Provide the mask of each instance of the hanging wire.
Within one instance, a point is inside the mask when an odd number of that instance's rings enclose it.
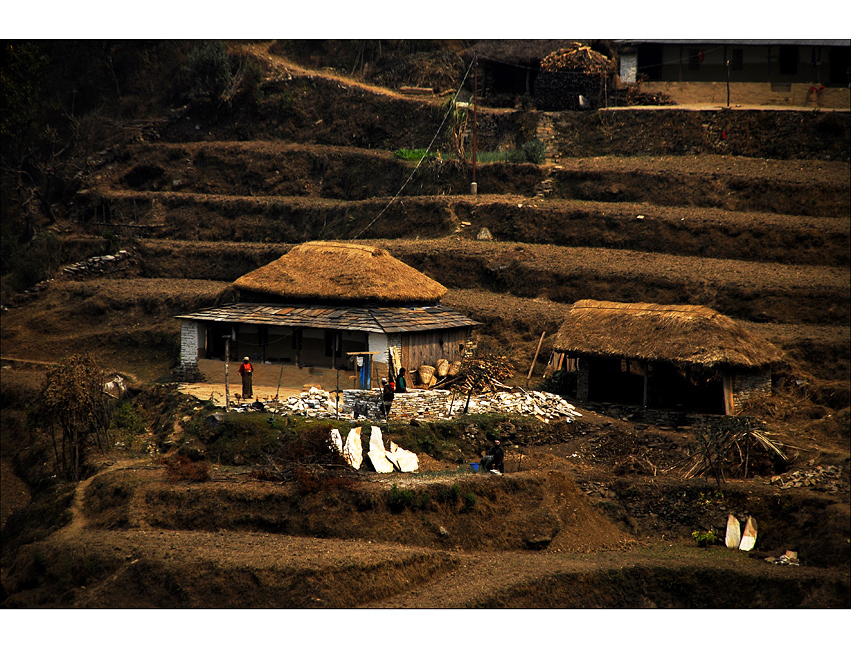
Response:
[[[466,71],[452,102],[450,102],[449,106],[425,153],[420,159],[411,173],[393,197],[375,218],[354,237],[353,240],[357,239],[377,221],[382,216],[398,197],[416,173],[430,151],[446,122],[453,109],[458,96],[466,81],[475,60],[475,57],[471,62]]]

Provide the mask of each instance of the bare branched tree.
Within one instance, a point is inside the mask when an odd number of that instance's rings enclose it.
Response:
[[[48,433],[52,435],[57,459],[67,478],[76,481],[80,479],[87,452],[90,448],[97,447],[102,453],[108,442],[109,416],[107,397],[104,391],[104,373],[96,359],[90,353],[72,356],[50,371],[44,381],[39,405],[42,421]],[[61,435],[61,453],[56,441],[57,435]]]

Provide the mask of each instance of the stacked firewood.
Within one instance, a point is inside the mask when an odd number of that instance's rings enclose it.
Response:
[[[541,70],[548,72],[576,72],[584,74],[600,75],[609,72],[611,65],[610,60],[604,55],[578,43],[573,43],[567,48],[563,48],[546,56],[541,62]]]
[[[570,47],[561,49],[548,55],[541,61],[541,71],[536,78],[534,87],[536,106],[539,110],[553,111],[560,110],[573,110],[596,107],[608,76],[612,70],[611,61],[605,56],[579,43],[572,43]]]
[[[507,357],[494,354],[486,354],[475,358],[469,358],[461,362],[457,374],[447,376],[436,383],[435,387],[466,392],[474,391],[479,392],[495,392],[507,387],[501,382],[514,376],[515,368]]]

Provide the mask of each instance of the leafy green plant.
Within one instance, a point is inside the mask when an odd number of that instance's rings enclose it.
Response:
[[[435,499],[440,502],[447,503],[455,503],[459,501],[461,495],[459,486],[457,483],[450,486],[443,487],[436,493]]]
[[[418,162],[424,158],[433,158],[437,157],[437,153],[430,152],[425,149],[410,149],[402,148],[394,151],[394,156],[398,158],[413,162]]]
[[[539,164],[544,162],[546,155],[546,145],[538,139],[528,141],[522,145],[522,150],[529,161],[536,164]]]
[[[461,511],[462,513],[471,511],[476,506],[477,500],[475,494],[469,492],[464,494],[463,498],[463,502]]]
[[[706,547],[717,542],[716,534],[714,530],[700,531],[695,530],[692,534],[693,539],[697,542],[698,546],[702,547]]]
[[[403,511],[407,508],[414,508],[417,500],[416,495],[413,490],[400,488],[393,483],[387,497],[387,504],[392,513],[399,513]]]

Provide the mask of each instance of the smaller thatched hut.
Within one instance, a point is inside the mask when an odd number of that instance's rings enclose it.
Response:
[[[646,407],[673,408],[710,413],[736,414],[750,396],[757,392],[771,392],[771,365],[781,358],[778,349],[729,318],[705,306],[623,303],[583,300],[573,306],[555,339],[553,352],[564,355],[555,361],[576,371],[576,394],[579,401],[604,401],[640,404]]]

